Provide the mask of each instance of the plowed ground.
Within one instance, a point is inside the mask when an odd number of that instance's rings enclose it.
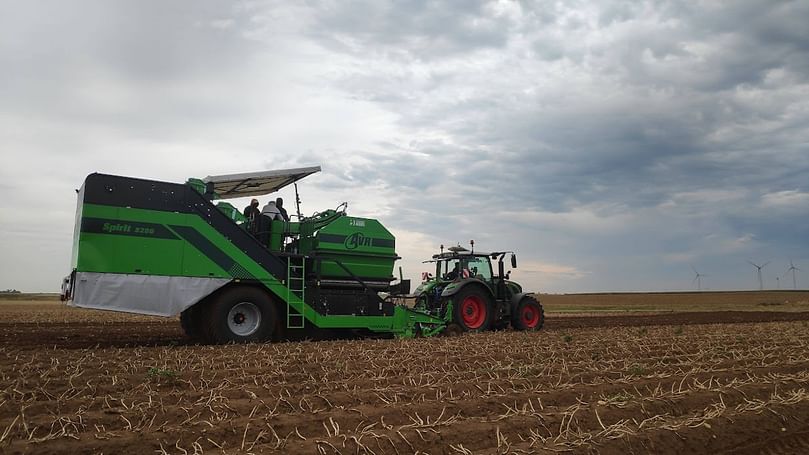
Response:
[[[433,453],[804,453],[809,451],[809,312],[713,312],[607,316],[548,317],[546,329],[536,333],[504,331],[435,339],[304,342],[238,346],[196,346],[184,344],[177,321],[78,310],[46,305],[21,307],[0,304],[0,452],[7,453]]]

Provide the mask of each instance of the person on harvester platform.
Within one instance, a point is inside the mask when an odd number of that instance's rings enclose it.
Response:
[[[276,201],[271,200],[261,209],[261,215],[266,216],[271,220],[281,220],[282,218],[281,213],[276,205]]]
[[[250,203],[244,210],[243,214],[247,220],[248,231],[255,233],[257,229],[258,223],[258,217],[261,213],[258,208],[259,204],[258,200],[253,198]]]
[[[289,217],[287,212],[283,207],[283,199],[280,197],[278,197],[275,202],[275,205],[279,212],[281,217],[285,222],[289,222]]]

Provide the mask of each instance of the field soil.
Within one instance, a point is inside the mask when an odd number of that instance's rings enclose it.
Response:
[[[735,311],[684,310],[673,302],[666,308],[652,297],[637,304],[635,312],[615,311],[624,296],[601,297],[602,307],[589,300],[552,302],[553,296],[540,296],[549,309],[545,330],[533,333],[506,331],[441,338],[402,340],[361,340],[217,346],[197,346],[185,342],[177,320],[67,308],[51,300],[0,302],[0,453],[395,453],[467,454],[472,453],[808,453],[809,443],[809,308],[801,310],[806,293],[766,298],[750,293],[736,295]]]
[[[664,312],[762,311],[801,312],[809,311],[809,291],[787,291],[782,291],[692,292],[624,293],[562,294],[540,294],[541,299],[547,311],[554,313],[587,313],[594,312],[600,314],[611,312],[620,313],[630,312],[634,313],[643,312],[657,313]]]

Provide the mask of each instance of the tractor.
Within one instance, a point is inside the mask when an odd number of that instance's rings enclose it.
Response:
[[[516,254],[510,251],[486,253],[475,253],[473,240],[471,251],[459,246],[450,247],[445,252],[442,244],[440,253],[433,255],[432,260],[424,262],[436,264],[434,274],[426,271],[422,275],[423,281],[414,292],[415,309],[448,321],[446,331],[475,332],[503,329],[509,326],[522,331],[535,331],[541,329],[544,323],[544,309],[533,294],[523,292],[522,287],[509,279],[511,271],[504,272],[504,258],[509,255],[512,269],[517,267]],[[496,260],[497,270],[493,273],[492,260]]]

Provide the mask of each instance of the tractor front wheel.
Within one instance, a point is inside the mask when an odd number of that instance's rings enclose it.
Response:
[[[527,331],[535,331],[541,329],[544,324],[544,309],[538,300],[532,296],[524,296],[519,302],[513,310],[512,315],[512,325],[516,330]]]
[[[492,322],[492,305],[489,296],[475,286],[468,286],[461,290],[453,297],[454,307],[453,321],[464,331],[475,332],[487,331],[490,327]]]
[[[208,332],[215,343],[242,343],[267,341],[271,340],[277,326],[278,319],[274,304],[267,294],[256,288],[244,287],[236,287],[225,291],[211,302],[207,312]]]

